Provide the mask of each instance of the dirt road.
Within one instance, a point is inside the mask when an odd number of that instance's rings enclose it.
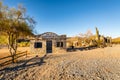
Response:
[[[9,65],[9,66],[0,70],[0,78],[4,80],[25,80],[120,80],[120,47],[118,44],[118,46],[103,48],[105,49],[96,49],[84,51],[71,52],[67,53],[51,54],[48,55],[43,57],[44,58],[37,57],[33,57],[23,60],[22,61],[18,63],[13,65]]]

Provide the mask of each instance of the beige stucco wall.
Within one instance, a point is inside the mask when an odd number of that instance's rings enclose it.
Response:
[[[65,53],[66,51],[66,41],[64,40],[53,40],[53,44],[54,44],[52,48],[53,48],[53,53]],[[56,44],[58,42],[63,42],[63,47],[57,47]]]
[[[33,54],[46,54],[46,41],[44,40],[31,40],[30,43],[30,52]],[[42,48],[34,48],[34,43],[37,42],[42,42]]]

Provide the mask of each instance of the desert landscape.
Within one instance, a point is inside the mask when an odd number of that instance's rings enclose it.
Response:
[[[120,80],[120,23],[120,0],[13,0],[0,0],[0,80]]]
[[[11,64],[1,68],[0,71],[0,79],[3,80],[119,80],[120,78],[120,45],[113,45],[113,47],[100,48],[89,50],[78,51],[72,52],[63,53],[55,54],[49,54],[42,57],[34,55],[29,55],[27,58],[23,57],[21,61],[19,63]]]

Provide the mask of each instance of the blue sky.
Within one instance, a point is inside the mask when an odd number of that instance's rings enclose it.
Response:
[[[20,3],[21,3],[26,7],[28,15],[33,16],[37,23],[36,28],[35,28],[38,34],[45,32],[54,32],[58,34],[67,34],[67,36],[72,36],[76,35],[80,33],[85,33],[89,28],[94,34],[95,32],[95,27],[98,27],[99,30],[101,35],[107,36],[118,37],[120,36],[120,0],[3,0],[4,4],[9,6],[11,7],[15,7]]]

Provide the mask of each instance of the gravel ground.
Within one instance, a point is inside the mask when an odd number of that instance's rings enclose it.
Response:
[[[20,63],[12,64],[10,65],[0,69],[0,80],[120,80],[120,47],[119,45],[117,46],[109,47],[102,49],[96,49],[84,51],[80,51],[64,53],[54,54],[49,54],[41,58],[39,56],[37,57],[30,57],[24,60],[24,59],[19,62]]]

